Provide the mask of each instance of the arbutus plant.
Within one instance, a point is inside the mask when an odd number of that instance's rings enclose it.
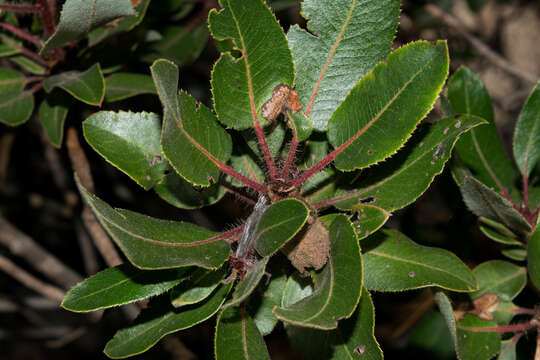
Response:
[[[446,42],[414,42],[390,52],[399,14],[399,0],[305,0],[301,7],[308,29],[292,26],[286,35],[263,0],[221,0],[221,9],[209,11],[208,26],[214,39],[230,45],[213,66],[211,81],[213,110],[178,88],[180,69],[169,60],[155,60],[150,71],[163,108],[163,114],[102,111],[94,114],[83,122],[84,137],[99,154],[146,189],[153,189],[160,197],[179,208],[192,209],[214,204],[228,192],[254,206],[244,224],[218,234],[190,223],[157,219],[131,211],[113,208],[79,184],[79,191],[130,262],[96,274],[71,289],[62,303],[67,310],[84,312],[113,307],[155,296],[131,326],[118,332],[104,349],[109,358],[123,358],[144,352],[167,334],[194,326],[216,315],[215,350],[216,359],[270,358],[263,339],[281,320],[293,347],[308,359],[338,359],[362,356],[382,360],[382,352],[374,336],[374,310],[369,291],[401,291],[433,286],[461,293],[477,290],[475,275],[452,252],[417,244],[396,230],[381,229],[393,212],[415,201],[441,172],[459,136],[485,121],[473,115],[458,115],[420,124],[431,110],[448,76],[449,59]]]

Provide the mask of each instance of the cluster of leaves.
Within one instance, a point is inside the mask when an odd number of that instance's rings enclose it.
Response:
[[[54,146],[61,147],[66,117],[75,100],[93,106],[101,106],[103,102],[110,103],[143,93],[156,93],[150,75],[122,71],[128,56],[134,56],[144,62],[150,63],[158,57],[165,57],[180,65],[198,56],[206,44],[208,36],[206,25],[201,19],[209,11],[205,7],[189,22],[182,26],[176,24],[194,11],[195,4],[182,0],[168,1],[160,5],[146,20],[144,25],[119,42],[117,37],[132,30],[141,23],[147,12],[151,0],[106,0],[100,1],[66,0],[61,10],[58,25],[53,24],[58,12],[56,1],[40,0],[33,5],[21,4],[0,4],[0,25],[6,33],[1,34],[0,56],[4,57],[15,66],[0,69],[0,122],[12,126],[23,124],[30,118],[36,106],[45,135]],[[30,27],[25,29],[28,18],[13,16],[17,13],[30,13],[36,15]],[[25,47],[25,43],[37,48],[39,54]],[[115,51],[108,51],[112,45]],[[17,38],[24,40],[22,44]],[[15,70],[18,66],[22,71]]]
[[[373,334],[374,310],[369,291],[402,291],[432,286],[458,292],[477,291],[477,280],[467,266],[449,251],[418,245],[397,230],[379,230],[395,211],[415,201],[443,169],[459,136],[486,121],[471,115],[450,116],[431,124],[419,124],[432,108],[448,75],[447,43],[414,42],[390,53],[400,5],[398,0],[342,1],[305,0],[302,5],[309,32],[295,25],[285,34],[264,1],[222,0],[222,9],[209,12],[209,29],[224,50],[212,71],[213,111],[178,89],[179,69],[168,60],[156,60],[151,67],[153,82],[163,106],[163,114],[100,111],[82,123],[86,140],[103,157],[146,189],[154,189],[160,197],[179,208],[193,209],[217,202],[228,190],[253,204],[262,197],[270,203],[249,233],[243,225],[219,234],[188,223],[156,219],[127,210],[115,209],[79,185],[80,192],[131,263],[102,271],[73,288],[62,303],[67,310],[87,312],[154,297],[132,326],[119,331],[104,349],[111,358],[121,358],[144,352],[165,335],[196,325],[217,313],[215,352],[217,359],[269,358],[263,339],[282,320],[293,346],[307,358],[339,359],[349,355],[382,359],[382,352]],[[287,89],[298,96],[303,110],[293,113],[276,94],[276,89]],[[237,259],[237,242],[249,237],[249,258]],[[265,118],[263,111],[273,105],[281,114],[277,119]],[[265,273],[272,274],[267,282],[261,281]]]
[[[540,287],[540,232],[537,221],[540,208],[540,188],[537,183],[539,176],[538,160],[540,156],[540,82],[531,92],[519,116],[514,133],[513,146],[514,164],[504,150],[495,128],[490,97],[480,78],[466,67],[461,67],[449,80],[446,95],[446,108],[449,113],[465,113],[479,116],[488,121],[486,125],[472,129],[458,141],[452,167],[454,178],[459,186],[464,200],[468,208],[479,217],[479,228],[484,235],[495,242],[503,244],[501,254],[506,257],[521,264],[516,265],[508,261],[492,260],[480,264],[473,270],[479,286],[478,290],[469,294],[473,307],[464,309],[458,302],[453,316],[451,303],[447,295],[441,292],[436,295],[436,300],[449,327],[459,359],[489,359],[500,353],[499,359],[516,359],[516,343],[527,331],[537,329],[536,310],[522,308],[513,303],[514,298],[526,287],[527,276],[536,287]],[[524,315],[529,321],[510,324],[516,315]],[[521,187],[517,189],[516,182],[519,178]],[[522,265],[527,260],[527,267]],[[505,334],[514,335],[507,338]]]

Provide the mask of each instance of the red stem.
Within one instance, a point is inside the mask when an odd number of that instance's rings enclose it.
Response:
[[[243,194],[239,191],[233,187],[228,185],[229,184],[220,183],[220,185],[224,187],[226,191],[227,191],[232,194],[253,205],[257,204],[256,203],[256,201],[250,198]]]
[[[244,226],[243,225],[223,233],[215,237],[208,240],[208,242],[215,241],[223,239],[228,239],[232,237],[237,234],[241,233],[243,230]],[[226,241],[229,243],[233,243],[235,240],[230,241],[228,240]]]
[[[41,81],[45,79],[45,77],[43,76],[30,76],[32,77],[27,77],[25,78],[26,84],[37,81]]]
[[[523,207],[528,210],[529,206],[528,193],[528,178],[525,170],[522,175],[523,191]]]
[[[56,0],[50,0],[48,2],[51,15],[52,14],[56,14]]]
[[[273,179],[277,180],[279,177],[277,170],[271,155],[262,129],[259,122],[258,117],[255,110],[252,112],[254,119],[254,127],[258,140],[260,148],[264,155],[266,165]]]
[[[235,178],[246,185],[260,192],[260,193],[267,194],[267,190],[262,184],[255,182],[239,173],[234,170],[226,165],[222,163],[210,154],[208,153],[208,157],[219,167],[221,171]]]
[[[28,13],[35,13],[39,12],[39,7],[35,5],[29,5],[9,4],[0,4],[0,10],[4,10],[13,12]]]
[[[536,314],[536,310],[527,308],[518,307],[514,309],[502,309],[497,311],[510,312],[516,314],[521,314],[534,315]]]
[[[0,22],[0,26],[9,31],[15,35],[34,44],[39,47],[43,45],[42,41],[30,34],[12,25],[6,23]]]
[[[51,35],[55,32],[55,26],[52,12],[51,11],[50,4],[46,1],[48,0],[38,0],[38,2],[37,7],[38,7],[40,11],[40,15],[42,19],[46,36],[48,37]]]
[[[288,173],[291,165],[292,165],[296,153],[296,149],[298,145],[298,142],[296,130],[293,126],[293,136],[287,160],[284,167],[282,175],[282,178],[288,181],[289,175]]]
[[[48,63],[36,53],[29,50],[22,46],[21,46],[10,40],[5,37],[1,37],[3,41],[10,46],[15,48],[19,51],[26,56],[43,65],[48,67]]]

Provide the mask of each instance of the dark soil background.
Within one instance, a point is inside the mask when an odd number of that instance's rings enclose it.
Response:
[[[81,220],[82,205],[73,180],[71,164],[65,145],[58,151],[44,140],[39,122],[35,116],[26,124],[15,129],[0,125],[0,215],[84,277],[107,266],[92,247],[82,252],[90,243]],[[107,310],[100,316],[70,313],[28,289],[6,274],[0,272],[0,359],[26,360],[57,359],[106,359],[101,349],[117,330],[130,324],[137,308]],[[446,170],[416,203],[395,214],[387,225],[399,229],[419,243],[449,249],[472,267],[483,261],[501,257],[498,246],[485,238],[477,229],[475,217],[464,208],[459,191]],[[492,97],[499,134],[508,150],[517,115],[533,85],[497,67],[479,53],[458,33],[427,14],[423,7],[428,1],[403,1],[400,23],[395,41],[395,47],[417,39],[449,39],[452,72],[462,65],[466,65],[480,74]],[[486,0],[484,6],[474,13],[465,0],[441,0],[433,3],[460,20],[465,29],[516,66],[533,74],[540,74],[540,4],[536,1],[504,1]],[[453,359],[452,346],[441,328],[427,328],[434,307],[429,289],[404,293],[390,294],[374,294],[377,321],[376,334],[387,359]],[[88,146],[81,137],[80,141],[89,160],[97,194],[114,206],[130,209],[160,218],[190,221],[220,231],[245,216],[250,209],[230,195],[204,210],[186,211],[171,207],[152,192],[145,192],[126,176],[111,166]],[[213,359],[214,320],[209,320],[200,326],[168,336],[147,352],[133,359]],[[209,103],[209,78],[212,65],[219,55],[212,39],[196,62],[181,68],[181,86],[200,100]],[[140,96],[133,99],[106,105],[102,109],[162,112],[156,96]],[[299,359],[288,343],[281,325],[266,339],[273,359]],[[294,23],[303,23],[298,6],[289,1],[275,1],[276,15],[285,28]],[[80,129],[81,121],[97,109],[77,103],[68,116],[65,126]],[[0,253],[38,278],[48,281],[30,265],[1,245]],[[534,305],[539,295],[528,289],[516,301],[522,305]],[[149,72],[144,66],[128,63],[129,71]],[[93,267],[84,261],[85,256],[98,262]],[[441,331],[438,345],[430,344],[438,340],[433,331]],[[526,343],[523,350],[524,359],[529,358]],[[159,6],[159,0],[154,0],[149,7]],[[436,106],[432,116],[440,116]]]

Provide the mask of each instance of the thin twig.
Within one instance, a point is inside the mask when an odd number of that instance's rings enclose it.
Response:
[[[85,203],[82,215],[83,222],[96,246],[98,250],[109,267],[120,265],[122,261],[116,249],[94,215],[90,208]],[[68,128],[66,145],[67,143],[68,152],[74,171],[77,174],[82,185],[91,192],[95,189],[88,161],[79,142],[76,130],[73,128]]]
[[[509,73],[525,81],[535,84],[538,80],[538,75],[536,75],[520,68],[492,50],[489,47],[476,37],[469,33],[464,25],[456,18],[433,5],[426,5],[425,9],[428,13],[442,21],[446,25],[450,27],[470,43],[479,53],[496,66]]]
[[[0,27],[1,27],[9,31],[15,35],[34,44],[39,47],[43,46],[43,42],[41,40],[34,36],[10,24],[2,22],[0,22]]]
[[[28,263],[52,281],[66,289],[70,288],[77,283],[82,281],[82,277],[73,270],[67,266],[46,250],[30,237],[21,232],[2,217],[0,216],[0,243],[8,248],[12,254],[23,257]]]
[[[94,248],[92,245],[92,242],[87,233],[80,222],[76,222],[76,227],[77,237],[83,260],[87,276],[88,275],[93,275],[99,271],[99,264],[98,264]]]
[[[20,282],[27,287],[39,293],[48,298],[61,302],[64,297],[64,291],[54,286],[48,284],[36,278],[12,262],[7,258],[1,255],[0,256],[0,270],[2,270]]]
[[[9,4],[0,4],[0,10],[4,10],[13,12],[28,13],[35,13],[39,12],[39,8],[37,6],[33,5],[29,5]]]

